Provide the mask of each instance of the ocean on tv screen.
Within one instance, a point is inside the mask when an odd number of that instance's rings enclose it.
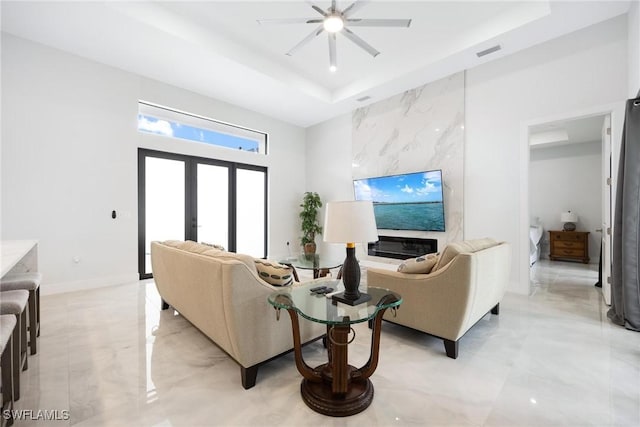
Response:
[[[445,231],[445,217],[442,184],[442,172],[438,170],[359,179],[354,180],[355,200],[368,200],[373,202],[376,221],[378,229],[436,231]]]
[[[377,227],[381,229],[416,230],[429,231],[445,231],[445,223],[443,203],[441,202],[423,203],[378,203],[374,204],[374,211]]]

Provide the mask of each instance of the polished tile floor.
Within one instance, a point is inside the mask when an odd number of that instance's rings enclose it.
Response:
[[[499,316],[486,315],[461,341],[458,360],[446,358],[442,341],[395,325],[383,324],[380,364],[372,379],[376,391],[372,405],[364,412],[348,418],[330,418],[309,410],[299,397],[300,378],[290,354],[260,368],[257,385],[248,391],[241,388],[239,367],[183,318],[169,311],[159,312],[160,299],[151,281],[81,292],[42,297],[42,332],[38,354],[30,358],[28,371],[23,373],[23,396],[15,408],[31,410],[35,419],[38,410],[69,411],[70,420],[53,421],[33,420],[16,422],[17,426],[73,425],[80,426],[352,426],[376,425],[385,426],[640,426],[640,334],[610,324],[599,289],[593,286],[598,276],[594,267],[571,263],[540,261],[531,271],[536,290],[531,297],[506,294]],[[359,366],[368,358],[369,332],[365,325],[358,325],[356,341],[350,348],[350,362]],[[314,365],[324,362],[323,346],[318,342],[305,348],[307,363]]]

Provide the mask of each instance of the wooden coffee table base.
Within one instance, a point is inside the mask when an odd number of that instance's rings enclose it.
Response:
[[[366,364],[360,368],[356,368],[348,364],[348,345],[355,337],[355,331],[352,330],[349,317],[344,317],[341,324],[327,325],[327,333],[328,363],[312,368],[305,363],[302,357],[299,321],[296,309],[287,309],[291,319],[293,334],[296,367],[303,377],[301,385],[301,393],[303,400],[311,409],[322,414],[337,417],[341,417],[353,415],[363,411],[373,402],[374,388],[369,378],[374,372],[378,364],[381,323],[383,315],[386,309],[379,310],[373,320],[370,356]],[[396,300],[393,295],[388,295],[378,304],[385,304]],[[350,333],[354,334],[349,341]]]
[[[301,385],[301,395],[304,402],[312,409],[317,412],[322,414],[336,417],[340,417],[353,415],[363,411],[370,405],[373,399],[374,391],[373,385],[368,378],[363,380],[352,381],[346,394],[338,396],[334,395],[331,390],[331,384],[312,382],[303,378]]]

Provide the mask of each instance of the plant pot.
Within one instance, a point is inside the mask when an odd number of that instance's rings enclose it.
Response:
[[[317,248],[315,243],[305,243],[303,248],[305,257],[310,258],[314,256],[316,252],[316,248]]]

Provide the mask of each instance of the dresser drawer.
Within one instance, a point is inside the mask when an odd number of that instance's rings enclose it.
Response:
[[[554,256],[559,257],[576,257],[581,258],[585,256],[585,254],[584,249],[564,249],[558,248],[558,249],[554,251]]]
[[[566,242],[582,242],[586,241],[586,234],[581,232],[575,233],[577,232],[566,232],[552,232],[551,235],[552,240]]]
[[[559,240],[555,242],[554,241],[554,246],[558,249],[575,249],[584,250],[585,245],[584,241],[567,241]]]

